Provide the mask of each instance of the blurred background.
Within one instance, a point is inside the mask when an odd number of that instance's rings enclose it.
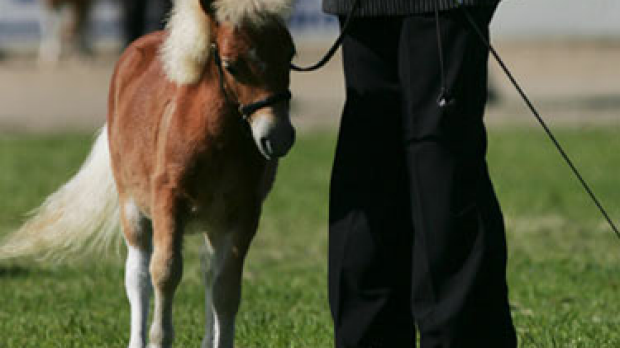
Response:
[[[513,0],[502,3],[493,22],[493,33],[496,46],[525,88],[539,104],[544,113],[557,122],[615,121],[620,105],[620,2],[613,0],[544,0]],[[65,44],[54,64],[46,64],[40,46],[43,30],[50,27],[45,20],[44,0],[0,0],[0,96],[3,106],[0,110],[0,130],[44,131],[50,129],[91,129],[103,124],[109,76],[118,53],[127,39],[127,28],[123,18],[127,6],[119,6],[133,1],[94,0],[86,24],[82,28],[91,53],[79,55],[80,51]],[[340,62],[336,59],[325,69],[313,74],[293,74],[296,122],[302,127],[332,126],[337,123],[343,100],[343,87]],[[309,63],[321,55],[337,34],[336,19],[322,14],[319,0],[299,0],[289,24],[299,47],[298,63]],[[488,116],[489,122],[528,122],[531,117],[521,114],[521,108],[503,74],[493,71],[491,84],[495,98]],[[141,0],[146,3],[144,31],[153,30],[161,26],[166,0]],[[63,11],[66,19],[73,13],[68,5]]]
[[[485,114],[489,130],[489,165],[506,218],[509,253],[508,279],[513,313],[522,347],[620,347],[619,244],[495,63],[490,61],[492,99]],[[53,14],[59,12],[67,18],[85,13],[85,9],[45,8],[43,0],[0,0],[0,237],[21,225],[24,215],[74,174],[88,153],[94,131],[105,123],[109,79],[123,45],[136,33],[160,28],[168,0],[94,0],[88,19],[65,30]],[[289,155],[282,160],[276,185],[265,205],[260,230],[251,248],[244,276],[244,299],[238,323],[238,342],[240,347],[281,347],[322,348],[331,346],[331,323],[326,295],[327,215],[328,182],[344,91],[339,55],[323,69],[312,74],[292,74],[293,120],[299,131],[298,142]],[[500,5],[492,26],[495,46],[616,221],[620,216],[620,0],[506,0]],[[28,263],[0,264],[0,333],[0,347],[120,347],[127,342],[128,309],[123,290],[122,258],[113,257],[111,262],[94,255],[95,266],[87,264],[46,268]],[[320,0],[297,0],[290,26],[298,46],[297,64],[306,65],[317,61],[338,34],[335,18],[320,13]],[[178,346],[195,346],[202,333],[203,297],[198,253],[200,242],[186,243],[186,272],[175,306]],[[61,35],[67,44],[59,48],[54,33]]]

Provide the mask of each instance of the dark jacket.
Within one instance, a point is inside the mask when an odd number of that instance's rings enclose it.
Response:
[[[462,1],[463,4],[469,6],[492,6],[497,4],[499,0],[360,0],[360,8],[356,11],[356,16],[363,17],[386,16],[392,16],[416,14],[433,12],[436,6],[441,10],[447,10],[457,8],[457,2]],[[323,10],[328,13],[336,15],[345,15],[349,13],[350,9],[355,0],[323,0]]]

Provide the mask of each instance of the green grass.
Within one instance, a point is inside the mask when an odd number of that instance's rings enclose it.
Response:
[[[510,254],[509,279],[515,320],[522,347],[620,347],[619,287],[620,245],[602,223],[597,212],[547,141],[538,130],[524,128],[491,131],[489,162],[507,221]],[[333,133],[314,133],[301,136],[295,149],[282,163],[276,187],[267,202],[260,229],[246,263],[243,304],[238,319],[237,346],[249,348],[276,347],[324,348],[332,346],[331,327],[326,291],[327,205],[328,182],[335,137]],[[94,256],[90,262],[50,267],[26,262],[0,264],[0,347],[121,347],[127,343],[129,315],[123,287],[122,258]],[[75,173],[88,151],[92,137],[83,135],[62,135],[38,137],[0,135],[0,235],[18,226],[24,214],[39,204],[43,198]],[[592,128],[559,131],[559,136],[616,218],[620,218],[620,190],[616,184],[620,166],[620,133],[618,129]],[[203,297],[198,250],[199,238],[190,237],[186,245],[186,267],[175,305],[175,321],[177,329],[176,347],[197,347],[203,333]]]

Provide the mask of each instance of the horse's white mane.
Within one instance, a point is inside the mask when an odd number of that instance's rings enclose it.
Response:
[[[174,6],[171,13],[167,26],[167,36],[161,48],[161,56],[165,73],[168,79],[179,84],[190,84],[198,81],[202,73],[204,65],[208,58],[209,53],[210,35],[209,22],[207,16],[202,10],[199,0],[175,0]]]
[[[209,19],[202,9],[199,0],[175,0],[174,4],[167,26],[168,33],[161,49],[161,55],[166,76],[172,81],[178,84],[191,84],[196,82],[200,79],[205,64],[209,58],[211,40]],[[265,23],[267,19],[275,17],[284,18],[289,14],[292,6],[292,0],[213,0],[213,7],[215,11],[216,20],[238,26],[245,23],[259,26]]]
[[[213,3],[216,13],[217,21],[231,23],[234,25],[239,25],[246,22],[256,25],[261,25],[269,18],[277,17],[282,18],[286,17],[290,13],[292,6],[292,0],[217,0]]]

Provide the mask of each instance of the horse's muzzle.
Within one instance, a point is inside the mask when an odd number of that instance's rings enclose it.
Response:
[[[259,151],[262,153],[265,158],[269,160],[279,158],[285,156],[289,151],[292,147],[295,141],[296,135],[295,129],[292,126],[289,131],[284,140],[265,137],[260,139]]]
[[[252,118],[250,123],[254,140],[259,151],[267,160],[277,159],[286,155],[292,147],[296,138],[296,132],[290,121],[288,113],[276,117],[272,112],[257,112]],[[270,110],[265,108],[265,111]]]

